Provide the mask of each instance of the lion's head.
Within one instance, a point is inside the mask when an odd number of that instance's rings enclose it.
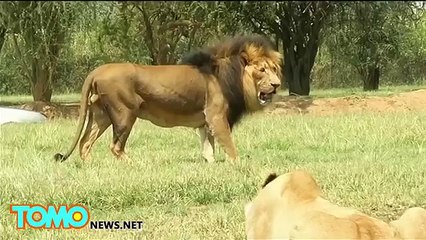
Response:
[[[277,88],[281,85],[281,69],[282,55],[274,49],[272,43],[265,37],[258,35],[254,35],[252,36],[239,36],[231,39],[215,47],[213,51],[216,58],[229,63],[233,69],[241,68],[242,75],[239,80],[242,82],[245,99],[248,110],[257,110],[259,107],[271,102],[273,96],[276,92]],[[218,70],[227,72],[231,71],[227,68],[223,68]],[[257,98],[257,103],[253,101]],[[235,57],[234,61],[230,60]]]
[[[186,56],[181,62],[183,64],[189,64],[198,66],[203,71],[214,75],[218,82],[225,98],[228,102],[228,121],[231,127],[240,119],[245,112],[252,112],[260,109],[264,106],[271,102],[273,97],[281,83],[281,69],[282,55],[274,49],[273,45],[266,37],[258,35],[253,35],[249,36],[237,36],[212,47],[201,50]]]
[[[247,85],[245,87],[246,91],[251,87],[250,85],[254,86],[256,90],[256,94],[259,104],[263,106],[271,102],[273,96],[276,92],[277,88],[281,85],[280,74],[280,70],[281,54],[272,50],[272,49],[265,50],[254,45],[248,45],[245,51],[242,55],[246,64],[245,65],[245,79],[242,81]]]
[[[309,172],[302,170],[297,170],[282,174],[271,173],[264,181],[261,188],[252,200],[245,204],[244,211],[246,226],[247,239],[263,239],[275,237],[285,238],[283,237],[289,234],[290,230],[287,226],[293,225],[294,217],[293,213],[301,213],[298,211],[304,211],[303,207],[300,208],[299,204],[303,204],[314,200],[321,195],[319,186],[314,178]]]

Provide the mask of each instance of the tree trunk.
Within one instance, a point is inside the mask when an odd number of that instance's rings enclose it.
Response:
[[[319,35],[323,21],[324,21],[323,14],[319,14],[325,9],[328,10],[329,2],[324,6],[319,6],[321,3],[309,11],[305,10],[309,7],[313,7],[309,4],[306,6],[301,6],[295,7],[289,1],[288,5],[282,5],[285,9],[286,14],[279,19],[281,19],[280,26],[274,27],[281,30],[281,40],[283,44],[284,60],[284,66],[285,76],[289,86],[289,95],[295,95],[308,96],[310,93],[310,76],[317,54],[319,46]],[[296,10],[298,11],[299,15],[295,16],[292,12]],[[300,9],[306,9],[303,11]]]
[[[294,47],[290,43],[290,46],[284,46],[284,62],[283,75],[288,83],[289,95],[295,95],[308,96],[310,93],[310,75],[313,65],[314,60],[317,53],[318,45],[314,44],[303,49],[303,54],[295,51]]]
[[[2,27],[0,27],[0,54],[3,47],[6,37],[6,28]]]
[[[46,79],[39,79],[34,83],[32,85],[32,90],[33,100],[36,101],[51,102],[52,90],[50,86],[50,85]]]
[[[52,76],[50,75],[54,72],[48,71],[50,70],[39,61],[35,60],[34,59],[32,66],[31,83],[31,89],[34,101],[38,101],[49,102],[51,101],[52,91],[51,85],[49,80],[50,80]]]
[[[306,73],[306,68],[302,67],[304,66],[299,65],[294,68],[289,64],[285,64],[284,71],[284,75],[286,80],[287,79],[289,91],[289,95],[295,95],[308,96],[310,93],[310,71],[309,69]]]
[[[364,91],[373,91],[378,90],[379,86],[380,72],[380,68],[377,66],[368,66],[366,70],[364,71],[363,78],[364,79],[363,84],[364,82],[363,87]]]
[[[170,48],[168,43],[167,42],[166,37],[164,33],[159,33],[162,34],[158,37],[161,38],[157,41],[159,41],[159,48],[157,54],[157,56],[155,56],[157,65],[164,65],[169,64],[169,50]]]

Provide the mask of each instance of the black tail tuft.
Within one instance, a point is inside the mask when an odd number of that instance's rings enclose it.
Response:
[[[54,155],[54,157],[55,161],[60,162],[62,162],[66,160],[66,158],[60,153],[58,153]]]
[[[267,184],[268,184],[274,180],[274,179],[278,177],[279,176],[275,173],[271,173],[265,180],[262,186],[263,189]]]

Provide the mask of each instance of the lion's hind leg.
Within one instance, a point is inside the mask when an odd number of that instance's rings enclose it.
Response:
[[[80,155],[83,160],[90,158],[90,153],[93,146],[95,142],[104,132],[111,124],[111,121],[106,113],[101,107],[96,104],[90,106],[88,121],[84,134],[80,142]]]
[[[120,115],[116,114],[117,115],[112,116],[113,121],[112,126],[113,124],[113,140],[110,146],[111,152],[118,158],[123,160],[130,161],[130,159],[125,152],[125,147],[126,143],[137,117],[131,110],[121,111]]]

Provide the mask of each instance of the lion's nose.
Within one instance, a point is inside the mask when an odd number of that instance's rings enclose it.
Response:
[[[271,83],[271,85],[275,88],[273,89],[277,89],[280,85],[280,83]]]

